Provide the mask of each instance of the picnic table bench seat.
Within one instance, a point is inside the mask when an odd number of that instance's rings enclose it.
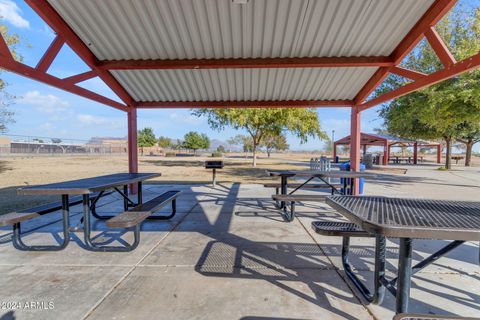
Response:
[[[327,236],[335,236],[364,237],[370,237],[372,236],[355,224],[350,222],[321,221],[313,221],[312,224],[312,228],[316,233]]]
[[[309,188],[313,189],[318,188],[331,188],[331,186],[338,187],[342,187],[342,184],[338,183],[332,183],[329,185],[325,183],[315,184],[306,184],[302,186],[303,185],[300,183],[289,183],[287,186],[290,188],[296,188],[300,186],[303,188]],[[273,182],[271,183],[264,183],[263,187],[268,188],[276,188],[277,190],[281,187],[281,183],[277,183]]]
[[[165,206],[170,203],[172,204],[172,213],[167,216],[157,216],[156,218],[160,220],[166,220],[172,218],[176,213],[176,198],[180,195],[181,191],[168,191],[142,204],[138,205],[133,208],[118,215],[106,221],[107,226],[114,228],[126,228],[138,226],[147,218],[152,214]]]
[[[393,319],[394,320],[479,320],[480,318],[466,317],[455,316],[449,315],[444,315],[422,314],[417,314],[403,313],[399,313],[401,314],[396,314]]]
[[[0,226],[4,226],[13,225],[18,223],[36,218],[49,213],[57,211],[62,209],[62,201],[55,201],[19,211],[17,212],[11,212],[0,216]],[[77,205],[82,203],[82,196],[76,196],[69,198],[69,206]],[[91,193],[91,201],[98,196],[99,193]],[[104,196],[109,194],[112,192],[105,192]]]

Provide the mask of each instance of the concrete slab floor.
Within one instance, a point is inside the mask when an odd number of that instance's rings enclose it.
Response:
[[[73,234],[77,239],[62,252],[21,252],[11,248],[9,228],[0,228],[0,302],[40,302],[33,306],[43,307],[41,302],[53,302],[54,308],[50,310],[48,304],[41,310],[24,309],[14,310],[0,309],[1,319],[165,319],[387,319],[393,318],[394,300],[388,293],[382,306],[366,305],[345,279],[339,258],[341,239],[332,237],[322,237],[311,231],[310,222],[320,219],[343,219],[324,203],[305,203],[299,206],[297,219],[290,223],[284,222],[271,201],[272,191],[261,186],[220,183],[217,188],[201,185],[145,185],[144,200],[168,189],[182,190],[178,214],[172,221],[147,222],[143,225],[140,246],[132,253],[95,253],[82,249],[82,233]],[[480,268],[478,264],[478,243],[467,243],[414,276],[410,311],[424,313],[453,314],[465,316],[480,316]],[[372,194],[450,198],[470,200],[478,195],[480,179],[472,180],[472,176],[480,177],[478,169],[449,173],[439,172],[427,166],[419,166],[403,175],[383,174],[378,182],[367,182],[366,192]],[[354,239],[351,262],[363,279],[370,285],[373,265],[372,239]],[[53,213],[26,225],[26,240],[34,242],[55,241],[53,235],[60,231],[59,214]],[[444,242],[421,240],[415,242],[414,260],[418,260],[437,250]],[[398,249],[397,240],[388,241],[387,259],[387,273],[392,275],[396,271]],[[120,198],[113,196],[98,210],[104,214],[119,212],[123,206]],[[112,236],[103,222],[95,222],[93,231],[105,240]],[[80,220],[80,208],[73,208],[72,225]],[[127,240],[131,236],[115,234]]]

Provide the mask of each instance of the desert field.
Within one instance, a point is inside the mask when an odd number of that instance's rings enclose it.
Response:
[[[66,156],[12,156],[0,158],[0,214],[56,200],[58,197],[34,196],[19,196],[15,193],[17,188],[30,185],[43,184],[63,181],[121,172],[128,172],[128,161],[126,155],[118,156],[104,156],[68,155]],[[224,169],[217,171],[217,182],[261,183],[270,179],[264,172],[268,168],[285,169],[306,168],[314,154],[304,153],[300,154],[276,154],[269,158],[265,155],[261,154],[258,159],[257,168],[251,166],[252,158],[247,158],[242,154],[234,154],[223,159],[225,164]],[[204,169],[204,161],[214,159],[210,157],[177,157],[139,156],[139,172],[161,172],[161,177],[148,181],[155,183],[210,183],[212,178],[212,171]]]
[[[126,155],[116,156],[66,155],[58,156],[38,156],[27,155],[23,156],[10,156],[0,158],[0,214],[58,200],[56,196],[20,196],[16,194],[16,189],[24,186],[49,183],[128,171],[128,163]],[[271,159],[265,154],[259,154],[256,168],[251,166],[252,158],[246,158],[244,154],[230,154],[224,158],[225,168],[217,172],[217,182],[262,183],[273,179],[265,174],[265,169],[307,169],[311,157],[319,157],[320,153],[305,153],[292,153],[272,154]],[[148,183],[157,183],[202,184],[211,182],[212,176],[211,170],[204,169],[204,161],[214,159],[206,156],[187,157],[139,156],[139,172],[159,172],[162,176]],[[395,174],[403,174],[404,170],[384,168],[379,167],[378,171],[389,171]],[[479,165],[479,158],[474,158],[474,165]],[[431,160],[427,156],[426,160],[433,161],[433,155]]]

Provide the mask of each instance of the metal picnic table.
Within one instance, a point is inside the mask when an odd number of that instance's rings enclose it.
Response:
[[[110,249],[100,248],[92,243],[91,235],[90,214],[99,219],[108,219],[113,216],[98,215],[95,210],[98,200],[104,195],[106,191],[111,189],[121,195],[124,201],[124,210],[142,203],[142,182],[146,180],[160,176],[160,173],[119,173],[115,174],[49,184],[32,186],[17,189],[17,194],[24,195],[60,195],[62,202],[63,240],[60,246],[44,246],[40,250],[51,249],[58,250],[64,248],[68,245],[70,238],[70,223],[69,196],[74,195],[78,195],[82,196],[83,210],[83,216],[82,218],[85,244],[88,249],[95,251],[107,251]],[[137,203],[133,202],[128,196],[128,185],[137,184],[138,188]],[[18,241],[20,238],[20,230],[14,230],[18,235]],[[90,194],[95,194],[92,202],[90,199]],[[113,252],[119,248],[111,247]],[[153,215],[150,219],[156,219]],[[123,191],[119,188],[123,186]]]
[[[308,170],[266,170],[268,175],[281,178],[281,195],[287,195],[288,178],[295,177],[304,177],[308,179],[288,194],[292,194],[304,186],[315,178],[319,179],[329,187],[332,189],[332,194],[336,193],[341,194],[345,193],[347,189],[347,179],[350,179],[350,190],[353,190],[354,186],[354,182],[356,178],[376,178],[375,174],[362,172],[344,171],[330,171]],[[331,179],[343,179],[343,193],[331,183]]]
[[[396,297],[396,313],[408,312],[410,294],[411,276],[466,241],[480,241],[480,202],[393,198],[368,196],[340,196],[327,197],[327,203],[348,219],[376,237],[374,282],[375,290],[372,295],[353,274],[349,274],[349,278],[355,277],[352,282],[368,300],[378,304],[382,302],[386,289]],[[429,257],[412,267],[412,239],[429,239],[452,240],[452,242]],[[400,244],[398,268],[398,277],[388,281],[385,276],[385,261],[386,237],[400,238]]]

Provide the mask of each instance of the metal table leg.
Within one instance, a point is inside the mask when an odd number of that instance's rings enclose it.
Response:
[[[129,207],[128,197],[129,193],[128,189],[128,185],[124,185],[123,187],[123,191],[124,195],[128,198],[124,198],[123,200],[124,206],[124,211],[127,211]]]
[[[141,181],[138,182],[137,193],[137,205],[139,205],[143,203],[143,196],[142,185],[143,185]]]
[[[376,235],[375,252],[375,259],[374,282],[374,290],[373,294],[362,282],[353,271],[348,259],[350,241],[350,237],[346,236],[343,237],[342,250],[342,262],[344,270],[346,274],[353,284],[367,301],[372,303],[379,304],[383,301],[385,293],[385,288],[382,282],[385,274],[385,263],[386,241],[385,237],[380,235]]]
[[[123,246],[105,246],[97,245],[92,242],[91,234],[91,230],[90,215],[91,214],[89,196],[88,194],[83,195],[83,207],[84,229],[84,239],[86,248],[91,251],[108,252],[126,252],[134,250],[138,246],[140,239],[140,224],[137,224],[134,228],[134,240],[132,244],[128,244]]]
[[[281,176],[281,191],[280,189],[281,195],[287,195],[287,177],[285,176]],[[285,201],[281,201],[280,204],[280,208],[285,210],[286,208],[286,203]]]
[[[398,274],[398,281],[396,299],[396,313],[404,313],[408,312],[409,299],[410,295],[411,280],[412,266],[412,238],[400,238],[400,249],[399,253]]]
[[[20,222],[13,224],[13,231],[12,242],[14,247],[19,250],[26,251],[58,251],[62,250],[69,244],[70,238],[70,233],[69,210],[69,195],[62,195],[62,209],[63,241],[58,245],[35,245],[31,246],[27,245],[22,241],[21,236],[21,227]]]

